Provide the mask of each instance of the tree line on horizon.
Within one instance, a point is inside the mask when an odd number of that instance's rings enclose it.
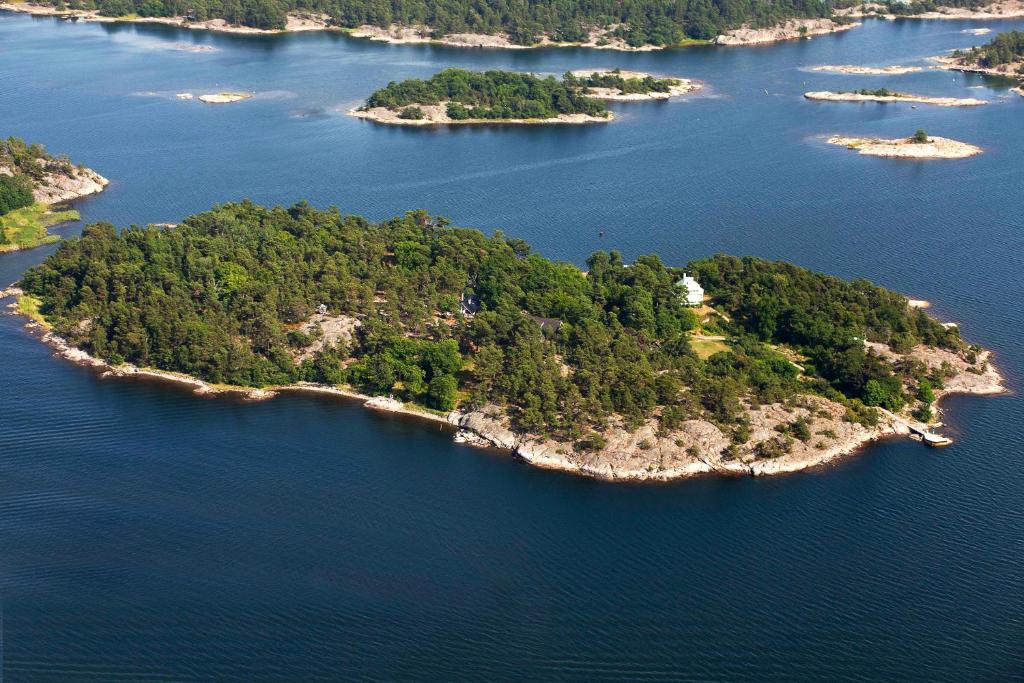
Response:
[[[384,28],[392,25],[429,27],[438,37],[454,33],[506,34],[516,43],[528,46],[545,37],[564,42],[586,42],[592,30],[607,31],[631,45],[676,45],[688,39],[709,40],[727,30],[749,24],[758,27],[770,26],[794,18],[818,18],[831,16],[831,0],[601,0],[590,0],[584,3],[567,0],[389,0],[39,0],[59,8],[97,10],[105,16],[184,17],[195,22],[221,18],[230,23],[264,29],[284,29],[289,11],[326,13],[335,26],[353,28],[367,24]]]
[[[257,387],[302,381],[350,385],[372,395],[391,395],[438,410],[499,404],[518,429],[584,443],[613,416],[634,427],[655,415],[665,431],[675,429],[686,419],[709,419],[743,444],[749,438],[743,406],[800,400],[802,394],[819,394],[847,405],[849,420],[874,421],[873,405],[896,409],[906,403],[905,381],[942,382],[910,363],[898,368],[865,349],[864,339],[882,342],[902,352],[920,343],[960,349],[959,334],[907,306],[906,298],[860,279],[849,282],[784,263],[720,255],[688,264],[726,318],[704,323],[683,303],[676,282],[682,272],[649,254],[627,265],[617,252],[598,252],[587,258],[587,271],[541,257],[521,240],[449,226],[448,222],[419,211],[377,223],[333,209],[318,211],[304,203],[270,209],[242,201],[190,217],[175,228],[130,227],[118,232],[108,223],[92,224],[24,276],[21,285],[60,335],[102,359],[186,373],[213,382]],[[294,359],[311,340],[299,327],[323,304],[329,315],[355,316],[362,322],[351,341],[328,345],[300,364]],[[690,346],[690,331],[699,326],[729,338],[727,349],[702,360]],[[780,344],[806,357],[801,370],[781,351]],[[474,300],[479,309],[468,315],[459,304]]]

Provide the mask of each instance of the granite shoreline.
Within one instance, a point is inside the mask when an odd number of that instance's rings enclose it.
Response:
[[[473,411],[434,412],[384,396],[371,396],[346,387],[303,382],[287,385],[256,388],[212,384],[188,375],[126,364],[113,365],[78,348],[52,331],[44,320],[30,318],[25,326],[55,351],[55,355],[82,366],[92,368],[103,377],[146,379],[176,384],[190,389],[198,396],[240,398],[247,401],[263,401],[288,393],[323,395],[358,401],[364,408],[418,419],[451,428],[455,442],[507,452],[534,466],[608,481],[625,482],[665,482],[707,474],[734,476],[769,476],[817,468],[858,452],[876,441],[928,431],[942,423],[925,424],[880,409],[879,424],[869,427],[844,421],[841,407],[823,398],[808,396],[806,409],[784,408],[780,405],[764,406],[750,414],[766,418],[754,424],[755,431],[772,433],[771,426],[796,416],[811,420],[812,428],[841,430],[826,446],[798,443],[796,452],[777,457],[744,461],[724,459],[720,452],[729,439],[710,423],[690,419],[674,436],[685,436],[700,446],[700,453],[683,452],[677,438],[674,446],[656,433],[654,420],[632,432],[613,427],[607,433],[610,446],[598,454],[577,453],[571,445],[513,431],[499,406],[485,406]],[[984,370],[975,374],[960,371],[943,390],[936,390],[936,407],[945,397],[956,394],[989,395],[1007,393],[1003,378],[990,362],[991,352],[983,351],[978,358]],[[13,286],[0,291],[0,299],[22,296],[20,288]],[[17,302],[7,305],[14,315],[26,315]],[[948,351],[933,350],[936,362]],[[670,451],[671,465],[665,468],[665,451]]]

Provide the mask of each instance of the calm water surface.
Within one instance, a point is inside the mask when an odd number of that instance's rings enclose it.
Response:
[[[259,404],[200,399],[173,387],[105,378],[53,358],[12,316],[0,317],[0,495],[1,681],[146,681],[408,679],[1007,681],[1024,679],[1024,527],[1020,397],[954,398],[946,404],[955,446],[940,452],[894,441],[820,471],[772,479],[700,479],[659,486],[613,485],[532,469],[507,457],[454,445],[446,433],[335,401],[293,396]],[[1024,23],[873,22],[843,35],[767,47],[626,54],[581,50],[491,51],[381,45],[316,34],[269,38],[222,36],[166,28],[77,24],[0,13],[0,132],[43,142],[113,179],[106,193],[78,204],[85,219],[123,224],[174,221],[216,203],[248,197],[263,203],[310,202],[380,218],[421,206],[464,225],[521,235],[546,254],[580,263],[595,248],[618,248],[629,258],[655,250],[672,264],[719,251],[782,258],[847,277],[863,276],[934,303],[937,315],[961,322],[966,336],[990,346],[1014,388],[1024,374],[1024,217],[1024,100],[999,82],[940,70],[898,77],[858,77],[810,72],[817,63],[908,64],[985,39],[962,33],[966,27],[1022,28]],[[388,80],[426,75],[448,66],[549,71],[614,66],[703,79],[705,94],[678,102],[616,105],[617,122],[595,127],[409,130],[379,127],[342,113]],[[986,155],[965,161],[918,163],[860,157],[822,142],[831,133],[902,136],[918,128],[983,145]],[[805,90],[884,87],[928,94],[987,98],[992,104],[971,110],[805,102]],[[175,92],[256,91],[255,99],[222,108],[174,99]],[[0,283],[6,285],[53,249],[0,256]],[[214,52],[182,51],[179,44],[211,46]]]

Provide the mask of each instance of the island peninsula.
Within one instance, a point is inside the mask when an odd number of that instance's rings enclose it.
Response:
[[[221,206],[169,228],[131,227],[118,232],[108,223],[92,224],[23,277],[15,305],[65,357],[120,375],[177,381],[203,393],[235,392],[254,399],[294,390],[360,398],[371,408],[397,411],[451,425],[458,440],[508,450],[534,465],[614,480],[664,480],[702,473],[761,475],[798,470],[827,462],[878,438],[901,434],[934,440],[935,402],[948,392],[997,393],[1004,389],[987,351],[963,341],[956,326],[941,324],[897,294],[861,280],[849,282],[781,262],[719,255],[672,268],[651,254],[626,265],[618,253],[596,252],[582,269],[538,256],[521,240],[451,226],[419,210],[380,223],[303,204],[269,209],[245,202]]]
[[[1024,31],[1011,31],[995,35],[989,43],[966,50],[958,50],[947,56],[932,57],[932,60],[940,64],[942,68],[958,71],[976,73],[1024,81]]]
[[[42,145],[26,143],[18,138],[12,137],[5,140],[0,139],[0,252],[4,252],[30,248],[57,241],[59,237],[48,235],[47,228],[54,225],[79,219],[78,211],[52,209],[56,205],[102,191],[110,181],[90,169],[72,164],[67,158],[51,156]]]

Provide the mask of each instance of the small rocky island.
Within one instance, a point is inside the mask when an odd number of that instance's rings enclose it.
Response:
[[[929,136],[925,130],[919,130],[912,137],[893,139],[835,136],[827,139],[828,144],[844,146],[863,155],[897,158],[918,159],[959,159],[974,156],[984,152],[981,148],[970,144],[936,136]]]
[[[877,67],[850,65],[821,65],[812,68],[811,70],[817,72],[824,72],[845,74],[852,75],[902,75],[924,71],[924,67],[914,66],[901,66],[897,65],[881,67]]]
[[[601,101],[634,101],[667,99],[692,93],[703,87],[699,82],[689,79],[652,76],[646,73],[615,70],[591,70],[566,73],[560,81],[553,76],[501,71],[473,72],[455,68],[442,71],[427,80],[410,79],[399,83],[393,82],[372,94],[364,105],[348,112],[353,116],[391,125],[486,124],[580,124],[611,121],[613,116]]]
[[[973,98],[932,97],[894,91],[883,88],[874,90],[844,91],[837,92],[827,91],[814,91],[805,93],[804,97],[811,100],[838,102],[861,102],[894,103],[900,102],[945,107],[967,107],[978,106],[987,104],[987,100]]]
[[[73,210],[54,210],[56,205],[102,191],[109,181],[90,169],[74,165],[68,158],[51,156],[42,145],[26,143],[18,138],[12,137],[0,142],[0,252],[4,252],[30,248],[57,241],[58,237],[47,234],[47,228],[60,223],[79,220],[79,213]]]
[[[702,473],[761,475],[793,471],[825,463],[879,438],[907,435],[938,445],[936,400],[949,393],[997,394],[1004,388],[986,350],[963,341],[956,325],[940,324],[901,295],[860,280],[849,282],[780,262],[720,255],[672,268],[652,254],[627,265],[617,252],[595,252],[584,269],[538,256],[521,240],[453,227],[419,210],[380,223],[303,204],[268,209],[247,202],[220,206],[170,227],[130,227],[118,232],[108,223],[90,225],[1,295],[19,297],[12,306],[64,356],[113,376],[156,378],[206,394],[230,393],[261,400],[284,392],[308,392],[358,398],[369,408],[397,412],[451,426],[457,441],[512,451],[534,465],[614,480],[665,480]]]

